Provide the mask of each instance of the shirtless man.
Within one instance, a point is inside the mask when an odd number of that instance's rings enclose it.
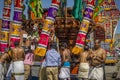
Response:
[[[89,60],[88,62],[90,53],[89,49],[89,46],[87,45],[85,45],[84,48],[84,52],[80,53],[80,62],[78,75],[79,79],[82,80],[88,79],[89,69]]]
[[[61,46],[62,52],[63,50],[62,55],[62,59],[63,65],[60,71],[60,75],[59,76],[61,80],[66,80],[66,79],[70,80],[70,64],[71,58],[70,51],[67,47],[67,44],[65,43],[64,42]]]
[[[24,56],[24,49],[23,48],[19,46],[19,42],[17,41],[14,42],[15,48],[12,48],[11,52],[12,54],[11,55],[13,63],[13,74],[15,78],[15,80],[24,80],[24,62],[23,64]]]
[[[3,66],[6,60],[9,59],[9,55],[6,53],[2,53],[0,56],[0,80],[4,80],[4,67]]]
[[[94,49],[95,50],[91,51],[91,68],[90,72],[89,79],[100,80],[104,80],[105,76],[104,78],[104,65],[103,64],[105,63],[106,57],[106,51],[102,48],[100,46],[100,40],[95,40],[95,44]]]

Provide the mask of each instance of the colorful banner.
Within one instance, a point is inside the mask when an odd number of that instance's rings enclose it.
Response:
[[[88,0],[87,5],[87,6],[84,12],[84,16],[80,27],[78,35],[77,34],[76,44],[72,51],[73,54],[80,54],[83,50],[84,45],[85,43],[86,35],[88,31],[89,25],[93,15],[93,11],[95,4],[95,0]]]
[[[4,0],[4,4],[3,13],[3,18],[2,23],[1,32],[0,45],[0,52],[4,53],[6,48],[8,48],[9,40],[9,35],[10,23],[10,19],[11,5],[12,1],[10,0]]]
[[[14,0],[14,5],[15,9],[18,9],[22,10],[23,6],[23,1],[25,0]]]
[[[14,0],[14,13],[12,26],[10,28],[10,47],[13,48],[14,47],[14,43],[15,41],[19,41],[20,43],[20,39],[21,35],[20,36],[21,32],[22,16],[23,6],[23,1],[25,0]]]
[[[21,23],[22,21],[22,14],[21,16],[22,12],[22,11],[15,10],[14,13],[13,21],[17,23]]]
[[[10,21],[8,20],[2,20],[2,29],[9,30],[10,28]]]
[[[48,14],[44,22],[43,28],[41,33],[39,43],[35,51],[35,54],[39,56],[45,56],[47,46],[48,46],[49,37],[50,33],[50,28],[53,27],[54,21],[55,23],[55,18],[56,18],[60,3],[60,1],[58,0],[52,0],[52,3],[48,11]]]
[[[105,25],[104,24],[106,33],[105,36],[105,42],[110,43],[110,49],[112,49],[114,45],[115,48],[114,43],[114,38],[117,26],[117,21],[118,23],[117,19],[115,20],[113,20],[107,21]]]
[[[117,8],[115,2],[114,1],[116,0],[104,0],[102,4],[101,5],[102,10],[100,14],[99,15],[98,20],[98,24],[102,25],[103,27],[104,25],[105,33],[105,42],[111,44],[109,45],[110,49],[111,50],[112,50],[114,42],[114,37],[116,25],[118,20],[119,20],[120,12]],[[113,25],[113,23],[115,20],[115,25]]]

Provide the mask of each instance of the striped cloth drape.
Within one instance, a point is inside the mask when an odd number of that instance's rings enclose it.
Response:
[[[86,35],[88,31],[89,25],[93,15],[93,10],[95,6],[95,0],[88,0],[86,10],[85,8],[83,19],[81,24],[80,27],[79,31],[77,36],[76,43],[75,47],[72,49],[72,53],[77,54],[81,53],[83,50],[84,44],[85,46]]]
[[[39,56],[45,56],[47,45],[48,47],[48,43],[50,34],[50,28],[53,27],[54,21],[55,23],[55,18],[56,18],[60,3],[60,1],[58,0],[52,0],[52,3],[48,10],[48,13],[46,19],[45,19],[42,31],[40,35],[40,38],[39,43],[35,51],[35,54]]]
[[[3,16],[2,25],[1,32],[0,36],[1,34],[0,43],[0,52],[4,53],[6,51],[4,50],[8,48],[9,40],[9,35],[10,23],[10,19],[11,5],[12,1],[10,0],[4,0],[4,5],[3,12]]]
[[[20,31],[21,32],[22,16],[22,13],[23,9],[22,11],[23,7],[23,1],[25,0],[14,0],[14,11],[13,22],[10,28],[10,47],[13,48],[14,47],[14,43],[15,41],[19,41],[20,42],[21,35]]]

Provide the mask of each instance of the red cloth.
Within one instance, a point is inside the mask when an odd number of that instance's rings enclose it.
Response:
[[[10,17],[10,8],[4,8],[4,11],[3,16],[6,17]]]
[[[1,43],[0,46],[0,50],[1,52],[5,52],[5,49],[8,48],[8,43],[4,44],[6,43]]]
[[[39,43],[45,45],[47,48],[49,37],[49,36],[50,35],[41,33]]]
[[[11,37],[10,42],[11,42],[10,47],[14,48],[15,47],[14,44],[15,41],[19,41],[20,43],[20,38],[17,38]]]
[[[55,4],[59,5],[60,4],[60,0],[52,0],[52,3]]]
[[[18,8],[22,8],[23,6],[23,0],[14,0],[14,6]]]
[[[82,34],[80,32],[77,36],[76,44],[77,43],[78,44],[82,44],[83,46],[85,41],[86,35],[87,34]]]

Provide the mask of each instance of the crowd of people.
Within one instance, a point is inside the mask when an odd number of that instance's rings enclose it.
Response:
[[[33,64],[35,56],[34,54],[35,46],[33,42],[28,39],[25,39],[23,44],[21,47],[20,44],[17,40],[14,44],[15,46],[15,47],[8,50],[3,54],[0,55],[0,80],[30,80],[31,71],[31,67]],[[39,76],[39,80],[71,80],[71,65],[72,59],[71,52],[68,48],[68,47],[67,43],[62,43],[60,46],[60,51],[58,51],[57,43],[55,42],[51,42],[53,43],[49,44],[49,48],[47,50],[46,54],[42,60],[43,61],[39,61],[42,63],[40,67]],[[87,44],[84,46],[84,50],[82,53],[81,52],[77,61],[79,62],[78,76],[78,79],[83,80],[105,80],[105,72],[104,65],[106,57],[106,53],[104,49],[100,47],[100,41],[98,40],[96,40],[94,45],[95,45],[93,49],[90,49],[88,45]],[[7,61],[9,61],[9,68],[7,69],[7,73],[4,73],[4,63]]]

